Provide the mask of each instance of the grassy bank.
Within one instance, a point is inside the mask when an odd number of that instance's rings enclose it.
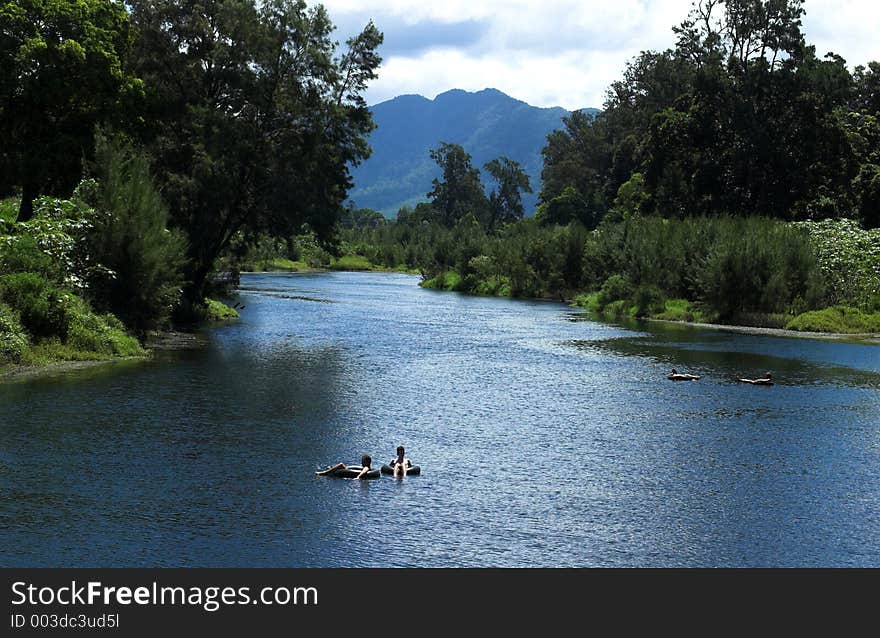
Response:
[[[421,285],[430,289],[533,299],[573,299],[574,304],[608,318],[642,318],[816,332],[857,334],[877,332],[880,309],[880,231],[863,229],[850,219],[788,223],[762,218],[684,218],[635,217],[618,223],[606,223],[591,232],[578,225],[544,226],[530,219],[511,225],[492,235],[473,225],[459,225],[450,229],[434,226],[390,228],[364,235],[363,242],[387,241],[372,251],[378,256],[408,253],[428,275]],[[431,244],[415,243],[427,235]]]
[[[836,306],[819,310],[805,312],[798,315],[759,313],[744,314],[725,321],[720,321],[717,315],[695,303],[682,299],[665,299],[662,310],[640,314],[638,306],[622,300],[612,302],[600,308],[598,292],[577,295],[571,305],[594,312],[597,316],[608,319],[639,318],[692,323],[739,326],[757,328],[781,329],[797,332],[840,334],[880,334],[880,312],[866,312],[847,306]]]
[[[61,299],[53,300],[55,305],[49,305],[47,298],[24,300],[18,307],[0,302],[0,372],[18,366],[44,366],[59,362],[84,361],[98,361],[118,358],[147,357],[148,353],[133,336],[127,334],[121,322],[111,314],[95,314],[83,300],[68,292]],[[51,327],[40,322],[46,319],[52,319],[56,324]],[[9,301],[8,288],[4,288],[3,302]],[[46,315],[37,314],[45,309]]]
[[[323,272],[327,271],[374,272],[396,272],[414,274],[418,274],[418,271],[405,265],[390,267],[371,263],[365,256],[354,254],[346,254],[337,258],[331,257],[326,264],[312,265],[301,260],[296,261],[282,257],[278,257],[258,262],[246,262],[241,265],[241,272]]]

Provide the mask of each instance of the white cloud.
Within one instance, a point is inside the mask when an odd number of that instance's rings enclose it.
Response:
[[[865,65],[870,61],[880,61],[880,3],[875,0],[807,0],[805,4],[806,12],[803,28],[807,41],[816,46],[816,52],[820,56],[832,51],[844,57],[850,67]]]
[[[660,50],[673,46],[675,37],[670,28],[685,19],[691,6],[690,0],[455,0],[427,3],[422,0],[323,0],[332,18],[343,30],[354,30],[372,18],[380,29],[387,24],[384,64],[366,96],[371,104],[405,93],[418,93],[430,98],[450,88],[473,90],[491,87],[538,106],[563,106],[570,109],[602,105],[607,85],[620,77],[627,61],[643,50]],[[875,0],[805,0],[804,29],[808,42],[814,43],[820,56],[831,49],[844,57],[851,66],[880,58],[880,3]],[[469,28],[460,41],[450,37],[450,28],[467,23]],[[424,46],[414,46],[408,26],[419,25],[417,33],[424,38]],[[432,42],[430,24],[442,24],[436,42]]]

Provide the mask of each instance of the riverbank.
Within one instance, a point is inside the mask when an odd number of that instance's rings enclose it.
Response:
[[[653,322],[710,329],[728,332],[744,334],[770,336],[839,341],[854,341],[863,343],[880,345],[880,333],[837,333],[789,330],[782,328],[772,328],[697,322],[691,322],[663,319],[648,318],[644,320]]]
[[[402,265],[390,267],[373,264],[362,255],[344,255],[337,259],[333,258],[329,264],[317,266],[309,264],[303,261],[296,261],[280,258],[274,259],[258,264],[245,264],[240,271],[243,274],[276,273],[314,273],[331,271],[354,272],[382,272],[412,274],[419,274],[418,270]]]
[[[56,375],[62,373],[116,363],[149,360],[156,350],[179,350],[203,347],[207,342],[204,335],[197,331],[190,332],[175,329],[150,332],[137,347],[121,355],[100,352],[76,350],[55,342],[30,346],[27,358],[22,363],[7,363],[0,366],[0,381]],[[207,299],[204,321],[207,325],[233,320],[239,316],[236,310],[216,300]]]
[[[104,359],[68,361],[54,361],[38,364],[13,364],[0,368],[0,382],[23,380],[40,377],[53,376],[70,372],[122,363],[150,360],[151,355],[147,354],[143,356],[123,357]]]
[[[856,309],[845,307],[834,307],[803,313],[795,317],[763,316],[759,319],[769,322],[782,321],[787,326],[792,324],[806,326],[803,330],[775,326],[738,324],[726,324],[704,319],[700,311],[695,309],[692,303],[681,299],[664,300],[663,307],[654,308],[655,312],[640,316],[635,305],[626,300],[617,300],[607,304],[603,309],[599,307],[600,292],[574,294],[544,295],[529,297],[514,297],[509,294],[509,287],[502,284],[484,287],[477,291],[461,290],[460,285],[461,279],[454,272],[420,282],[420,286],[427,289],[462,293],[480,296],[490,296],[533,301],[547,301],[560,302],[586,311],[600,320],[642,320],[749,334],[833,340],[848,340],[880,344],[880,330],[845,330],[841,329],[817,330],[808,328],[816,325],[839,326],[880,324],[880,313],[862,313]]]

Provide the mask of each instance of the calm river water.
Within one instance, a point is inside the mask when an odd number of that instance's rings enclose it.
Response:
[[[246,275],[237,301],[246,305],[240,321],[206,331],[201,348],[158,353],[148,362],[121,363],[0,384],[0,566],[880,566],[880,346],[749,335],[674,325],[617,326],[589,321],[565,305],[466,296],[422,290],[413,275],[328,273],[310,275]],[[423,470],[423,476],[362,482],[313,476],[314,469],[340,461],[356,463],[365,451],[379,463],[389,460],[399,443]],[[733,379],[769,371],[779,380],[775,387],[744,386]],[[704,375],[698,382],[673,383],[664,378],[671,367]]]

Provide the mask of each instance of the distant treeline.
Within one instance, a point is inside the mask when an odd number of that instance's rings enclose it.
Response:
[[[422,270],[426,286],[480,293],[517,296],[578,297],[581,305],[615,314],[786,325],[800,329],[880,330],[880,231],[869,230],[880,225],[880,65],[876,61],[849,71],[844,60],[833,53],[820,59],[801,34],[802,1],[699,0],[686,21],[674,29],[678,44],[666,52],[645,52],[629,63],[622,79],[611,85],[603,111],[594,115],[576,112],[564,120],[564,128],[547,136],[538,210],[527,220],[515,206],[498,206],[530,185],[508,175],[488,198],[479,186],[465,149],[444,143],[433,155],[444,171],[423,205],[401,210],[395,223],[383,224],[369,211],[350,212],[341,235],[349,249],[386,266],[401,264]]]

